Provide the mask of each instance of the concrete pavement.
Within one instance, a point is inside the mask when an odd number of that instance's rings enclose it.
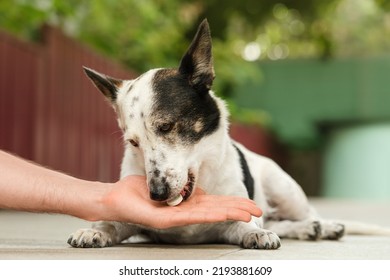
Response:
[[[346,236],[340,241],[323,241],[315,242],[291,240],[282,240],[282,247],[277,250],[244,250],[237,246],[216,244],[202,245],[184,245],[180,246],[148,244],[122,244],[114,247],[98,249],[79,249],[71,248],[66,242],[69,234],[82,227],[89,227],[91,223],[72,217],[55,214],[40,214],[0,210],[0,259],[6,260],[33,259],[45,260],[60,259],[71,259],[75,260],[84,259],[94,260],[101,259],[136,259],[140,260],[161,259],[175,260],[179,259],[216,260],[241,260],[248,259],[271,260],[320,260],[324,259],[335,260],[383,259],[390,260],[390,236]],[[312,203],[323,217],[368,222],[384,226],[390,227],[390,202],[366,202],[311,199]]]

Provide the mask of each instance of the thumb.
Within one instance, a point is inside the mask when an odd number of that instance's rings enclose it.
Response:
[[[204,190],[199,187],[198,186],[195,190],[194,194],[197,195],[205,195],[206,193]]]

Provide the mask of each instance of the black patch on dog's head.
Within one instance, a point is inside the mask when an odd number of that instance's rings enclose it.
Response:
[[[152,114],[154,118],[154,127],[156,134],[171,142],[175,142],[178,136],[185,143],[196,143],[203,137],[212,133],[218,128],[220,119],[220,113],[216,102],[209,93],[214,79],[214,72],[212,58],[212,49],[210,32],[207,20],[204,20],[200,25],[196,34],[191,44],[182,59],[178,69],[166,69],[158,70],[153,78],[152,84],[155,94],[153,102]]]
[[[197,143],[201,138],[214,132],[219,127],[220,113],[218,107],[214,99],[208,94],[200,93],[189,84],[187,78],[176,69],[163,69],[157,71],[153,79],[153,88],[155,93],[153,102],[152,115],[154,119],[153,126],[156,134],[173,143],[177,138],[181,139],[184,144]]]

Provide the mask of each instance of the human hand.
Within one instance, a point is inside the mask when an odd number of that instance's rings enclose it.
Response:
[[[177,206],[171,207],[159,202],[154,201],[149,198],[149,193],[145,178],[142,176],[128,176],[113,184],[109,189],[103,198],[104,212],[106,215],[105,220],[127,222],[161,229],[192,224],[221,222],[231,220],[250,222],[252,216],[261,216],[262,212],[255,204],[252,200],[240,197],[209,195],[205,194],[201,189],[197,188],[191,197]]]

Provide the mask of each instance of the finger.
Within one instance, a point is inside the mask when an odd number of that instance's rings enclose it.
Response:
[[[227,201],[233,201],[237,203],[243,202],[247,202],[252,204],[256,204],[254,201],[247,198],[235,196],[212,195],[211,195],[206,194],[202,195],[199,195],[192,197],[193,201],[198,203],[200,202],[204,202],[209,201],[215,203]],[[191,201],[191,200],[192,199],[188,200]]]
[[[202,214],[205,213],[207,214],[203,217],[204,219],[203,223],[212,223],[216,222],[233,221],[239,221],[248,222],[252,219],[252,215],[246,211],[244,210],[233,208],[225,207],[221,207],[216,209],[215,210],[214,208],[212,213],[210,215],[210,211],[206,212],[202,212]]]
[[[233,199],[234,200],[228,200],[217,202],[214,200],[208,201],[210,200],[201,201],[196,204],[187,204],[183,203],[176,208],[177,210],[190,211],[188,210],[192,209],[195,211],[199,210],[202,208],[208,209],[209,212],[211,212],[217,207],[221,207],[241,210],[249,213],[254,216],[259,217],[263,214],[260,208],[255,204],[250,201],[241,199],[237,200]]]
[[[250,201],[250,202],[255,204],[256,203],[252,200],[248,198],[238,196],[220,195],[216,195],[206,194],[206,193],[201,187],[197,187],[194,192],[193,196],[190,197],[190,200],[200,201],[211,200],[209,201],[216,200],[220,201],[233,200],[238,202],[241,201]]]
[[[194,224],[209,223],[224,222],[230,220],[248,222],[251,220],[252,216],[249,212],[241,209],[228,207],[216,207],[212,208],[208,207],[200,207],[191,212],[187,211],[176,212],[172,214],[162,217],[157,227],[162,228],[166,228],[185,225]]]
[[[194,196],[195,195],[205,195],[206,193],[202,188],[199,187],[195,188]]]
[[[210,215],[210,212],[206,211],[188,212],[178,212],[170,216],[166,219],[161,219],[159,224],[155,226],[161,229],[164,229],[172,227],[183,226],[193,224],[199,224],[210,223],[223,222],[228,220],[227,210],[223,211],[219,210]]]
[[[242,202],[244,203],[237,203],[233,201],[224,201],[226,202],[216,204],[204,203],[200,203],[198,207],[209,207],[209,211],[212,211],[216,206],[217,205],[219,207],[223,207],[229,209],[234,209],[244,211],[254,216],[259,217],[263,214],[262,213],[261,209],[254,204],[250,203]]]
[[[230,220],[248,222],[250,222],[252,218],[252,215],[246,211],[239,209],[229,208],[225,211],[227,211],[227,219]]]
[[[206,223],[207,219],[208,220],[207,216],[207,212],[198,212],[194,213],[184,212],[177,212],[168,216],[162,216],[158,224],[152,225],[153,227],[161,229],[165,229],[173,227],[183,226],[187,225],[196,224]],[[223,221],[225,217],[219,217],[213,222]]]

